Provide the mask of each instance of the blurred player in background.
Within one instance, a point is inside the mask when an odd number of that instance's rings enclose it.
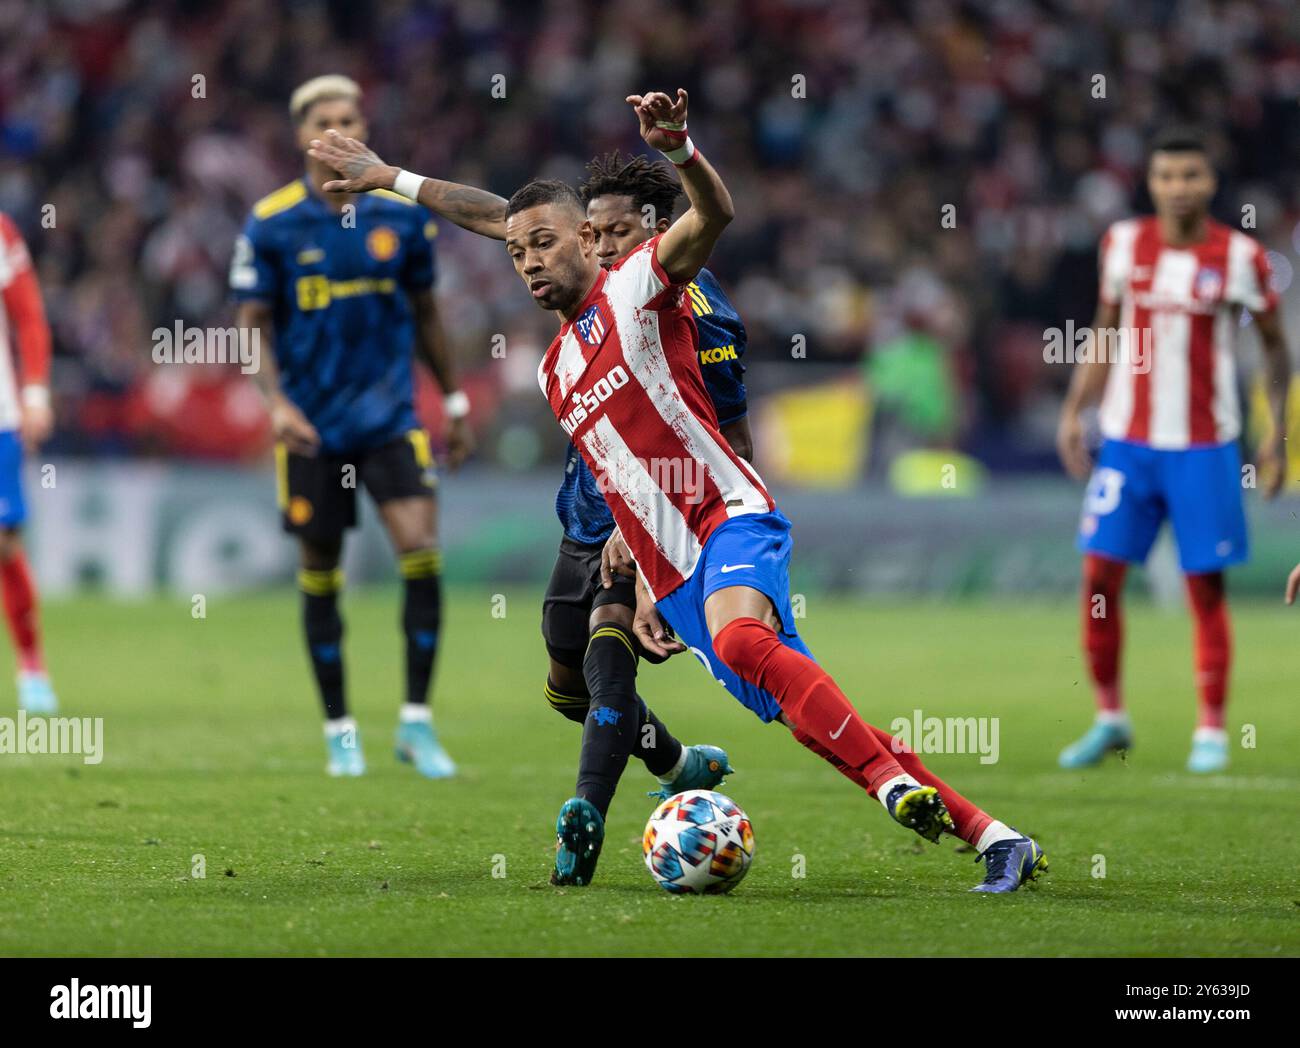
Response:
[[[53,420],[48,383],[50,366],[50,333],[43,307],[40,290],[25,243],[9,217],[0,212],[0,353],[0,582],[7,625],[15,647],[19,705],[30,714],[52,715],[57,712],[57,700],[43,662],[36,587],[21,540],[20,530],[26,516],[21,474],[24,450],[34,453],[52,432]]]
[[[235,249],[230,276],[241,328],[258,330],[264,348],[256,380],[268,403],[276,438],[279,494],[285,530],[299,537],[303,627],[325,715],[329,774],[360,775],[366,769],[357,731],[345,700],[341,618],[337,604],[344,580],[340,566],[344,531],[356,524],[356,487],[366,486],[395,550],[404,584],[402,623],[406,650],[406,693],[397,731],[397,755],[429,778],[449,777],[456,770],[432,727],[429,693],[441,626],[441,556],[437,543],[434,467],[427,434],[418,425],[413,407],[413,351],[427,363],[444,391],[450,461],[457,466],[470,449],[467,396],[458,390],[450,352],[439,322],[435,297],[434,224],[427,210],[388,191],[355,197],[321,191],[334,172],[307,156],[305,175],[257,202]],[[301,150],[329,128],[365,139],[358,85],[343,76],[323,76],[307,82],[294,91],[289,107]]]
[[[781,719],[802,743],[879,801],[893,819],[932,841],[952,831],[976,847],[987,866],[981,892],[1010,893],[1047,868],[1038,843],[993,818],[929,772],[914,753],[886,733],[864,722],[828,673],[816,663],[796,632],[789,591],[790,523],[777,509],[758,475],[721,435],[698,365],[699,339],[686,292],[734,213],[730,195],[711,165],[696,151],[686,129],[687,95],[679,89],[675,102],[663,93],[630,96],[644,140],[677,166],[691,206],[677,220],[605,269],[596,254],[594,226],[574,189],[559,181],[533,181],[514,194],[506,206],[506,248],[535,303],[560,317],[562,327],[544,357],[537,376],[553,412],[598,477],[626,548],[620,559],[635,562],[637,605],[632,631],[646,651],[662,658],[688,649],[734,696],[765,722]],[[574,796],[560,810],[554,883],[589,884],[604,840],[604,818],[590,801]],[[427,179],[386,165],[366,149],[331,136],[331,148],[312,147],[346,177],[331,187],[359,191],[380,184],[426,202]],[[629,732],[636,723],[634,708],[624,708],[593,722],[611,734]],[[697,483],[683,484],[662,466],[699,466]],[[659,613],[672,624],[681,641],[669,640]]]
[[[1093,766],[1109,751],[1130,749],[1134,739],[1120,690],[1121,594],[1128,564],[1144,562],[1166,518],[1173,528],[1195,625],[1195,663],[1199,693],[1199,717],[1187,766],[1192,772],[1216,772],[1228,767],[1225,717],[1231,647],[1223,569],[1248,559],[1239,440],[1241,429],[1234,350],[1241,309],[1252,315],[1264,354],[1271,425],[1255,456],[1263,493],[1272,498],[1285,478],[1285,404],[1291,368],[1265,252],[1256,241],[1208,216],[1217,181],[1203,142],[1193,131],[1169,130],[1156,139],[1149,160],[1148,185],[1156,216],[1118,221],[1105,233],[1100,252],[1100,296],[1093,333],[1121,331],[1126,351],[1113,361],[1107,355],[1077,364],[1059,424],[1058,451],[1070,475],[1088,479],[1078,542],[1084,554],[1082,604],[1083,641],[1099,707],[1093,728],[1059,755],[1066,768]],[[1099,400],[1103,442],[1094,466],[1085,448],[1081,412]]]
[[[659,795],[665,798],[683,790],[717,787],[731,770],[725,750],[709,745],[683,746],[636,693],[637,660],[645,654],[631,632],[637,596],[631,579],[602,570],[602,553],[617,528],[598,481],[571,443],[555,505],[564,533],[543,602],[542,631],[550,662],[544,693],[552,709],[584,727],[576,793],[605,816],[630,755],[638,757],[661,784]],[[592,160],[582,194],[601,266],[608,268],[634,247],[668,228],[681,193],[680,183],[663,164],[613,153]],[[744,326],[711,273],[702,269],[687,291],[699,334],[698,361],[705,384],[732,450],[748,459],[753,456],[742,364],[746,338]],[[420,202],[451,221],[484,236],[504,241],[506,200],[489,192],[427,178],[417,191]],[[329,139],[317,145],[316,152],[338,166],[348,161],[350,153]],[[623,710],[636,710],[629,730],[605,732],[607,717],[621,718]],[[381,163],[374,153],[357,151],[372,165]],[[561,883],[567,875],[557,872],[552,878]]]

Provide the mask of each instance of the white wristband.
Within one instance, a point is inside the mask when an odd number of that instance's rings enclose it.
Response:
[[[397,173],[394,182],[393,191],[402,196],[418,203],[418,196],[420,188],[425,180],[425,177],[403,169]]]
[[[444,396],[444,411],[448,418],[455,420],[464,418],[470,413],[470,402],[466,393],[459,390]]]
[[[668,149],[662,150],[664,156],[671,160],[675,167],[684,167],[691,162],[691,158],[695,156],[695,143],[691,141],[691,136],[687,135],[685,144],[675,149]]]
[[[46,385],[25,385],[22,390],[22,399],[24,406],[31,408],[48,408],[50,404],[50,391]]]

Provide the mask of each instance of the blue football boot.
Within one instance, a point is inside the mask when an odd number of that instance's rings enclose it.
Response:
[[[326,737],[328,757],[327,774],[333,777],[355,777],[363,775],[367,769],[361,747],[359,735],[355,727],[351,727],[346,730],[334,733],[326,732]]]
[[[648,796],[666,800],[679,793],[690,790],[711,790],[723,784],[725,775],[735,773],[730,765],[727,753],[719,747],[708,745],[694,745],[684,748],[685,761],[680,772],[670,783],[661,783],[659,790],[648,791]]]
[[[408,721],[399,724],[396,736],[396,754],[399,760],[412,764],[420,774],[433,779],[451,778],[456,774],[456,766],[438,740],[437,734],[430,721]]]
[[[890,789],[885,805],[891,816],[902,825],[916,832],[926,840],[937,843],[943,831],[954,832],[954,824],[937,789],[931,786],[924,786],[914,783],[899,783]]]
[[[57,699],[47,674],[39,671],[24,671],[19,673],[17,680],[19,701],[20,708],[33,715],[52,716],[57,713],[58,706]]]
[[[1037,876],[1048,872],[1048,864],[1045,854],[1035,841],[1028,837],[1022,836],[1018,838],[999,841],[991,845],[976,858],[976,863],[982,859],[985,863],[985,877],[983,883],[974,887],[970,891],[988,893],[1008,893],[1016,891],[1023,884],[1035,880]]]
[[[1061,751],[1058,761],[1060,767],[1070,769],[1089,767],[1099,764],[1109,751],[1126,751],[1133,748],[1133,739],[1131,729],[1127,723],[1109,723],[1097,721],[1093,724],[1084,736]]]
[[[1187,762],[1187,770],[1192,773],[1207,774],[1225,771],[1228,766],[1228,745],[1226,733],[1215,729],[1199,729],[1194,733],[1192,749]]]
[[[557,836],[554,867],[550,880],[553,885],[587,886],[591,883],[604,839],[604,818],[590,801],[575,797],[565,802],[560,811],[556,826]]]

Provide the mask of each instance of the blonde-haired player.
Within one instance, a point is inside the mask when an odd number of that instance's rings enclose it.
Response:
[[[436,228],[429,211],[390,192],[378,191],[360,197],[323,191],[334,172],[306,154],[309,143],[331,129],[361,139],[367,135],[359,85],[345,76],[329,75],[309,80],[292,93],[289,109],[305,164],[305,174],[258,201],[235,248],[230,277],[241,327],[258,330],[264,350],[256,380],[267,401],[277,442],[278,489],[284,529],[299,539],[303,629],[325,715],[329,774],[358,776],[366,770],[358,735],[345,700],[339,595],[344,582],[340,565],[345,530],[356,524],[356,486],[367,488],[396,552],[404,585],[403,625],[406,653],[406,694],[397,732],[397,754],[428,777],[447,777],[456,770],[433,729],[428,697],[441,623],[440,552],[437,547],[435,481],[428,437],[417,421],[413,404],[413,353],[425,360],[444,391],[450,458],[457,465],[469,450],[468,399],[458,388],[434,296]]]

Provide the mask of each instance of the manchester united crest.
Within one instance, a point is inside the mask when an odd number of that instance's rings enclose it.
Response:
[[[371,257],[380,262],[387,261],[396,255],[400,242],[397,233],[392,229],[386,226],[379,226],[369,231],[366,238],[366,244],[367,250]]]

